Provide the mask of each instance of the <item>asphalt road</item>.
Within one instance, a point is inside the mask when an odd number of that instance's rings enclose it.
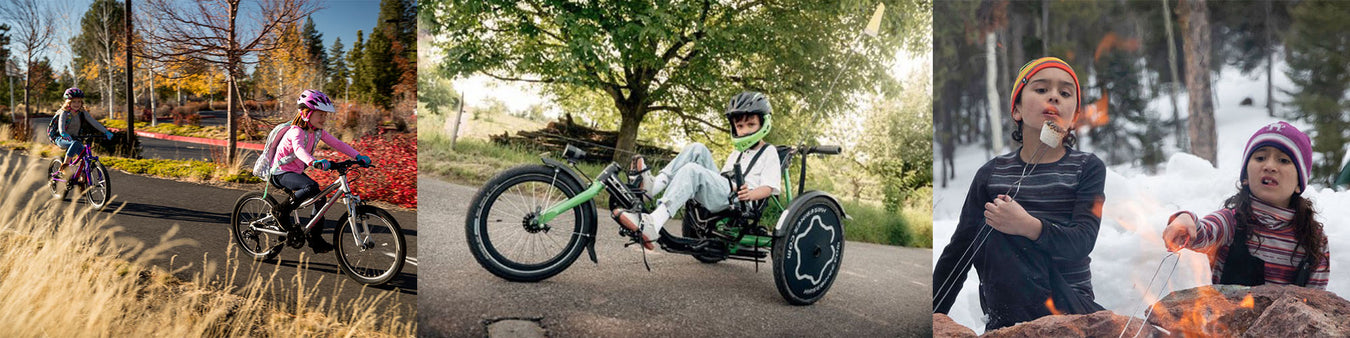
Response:
[[[178,277],[189,280],[203,271],[204,262],[216,263],[218,276],[226,273],[226,251],[233,245],[228,223],[234,202],[247,191],[126,174],[113,169],[110,179],[114,199],[102,214],[110,214],[120,206],[121,211],[112,217],[112,226],[122,226],[120,236],[134,238],[150,245],[160,243],[160,238],[174,226],[180,228],[173,238],[195,240],[195,245],[177,247],[166,252],[150,263],[170,269],[186,268],[175,273]],[[384,310],[393,311],[405,318],[410,318],[415,310],[418,293],[417,239],[418,227],[415,212],[389,210],[404,230],[408,248],[408,262],[389,285],[365,288],[341,273],[333,252],[315,255],[307,248],[298,250],[287,247],[273,262],[257,262],[240,256],[237,261],[239,275],[234,282],[234,286],[243,286],[253,278],[267,278],[275,268],[279,271],[275,278],[278,289],[274,295],[281,301],[287,301],[286,297],[294,297],[301,288],[327,299],[327,304],[344,304],[359,297],[368,298],[385,293],[390,299],[383,303]],[[325,238],[331,240],[331,233],[343,211],[335,209],[326,214],[327,225]],[[305,284],[299,285],[293,281],[296,274],[303,274]],[[301,251],[309,261],[307,266],[300,264]],[[256,269],[261,275],[248,275]],[[74,203],[86,204],[82,199]]]
[[[225,153],[222,147],[185,142],[181,142],[157,139],[146,137],[140,137],[142,152],[142,158],[185,160],[211,161]],[[43,144],[51,144],[45,135],[46,128],[52,118],[46,117],[33,118],[31,123],[38,132],[34,137],[34,141]],[[246,149],[239,149],[244,158],[241,162],[250,167],[259,152]],[[203,125],[210,125],[204,121],[224,121],[222,111],[219,119],[203,119]],[[203,112],[204,115],[209,115],[214,112]],[[165,121],[161,123],[171,123]]]
[[[790,306],[781,298],[772,280],[772,265],[762,264],[757,272],[753,262],[727,261],[715,264],[701,264],[688,256],[658,252],[647,253],[653,271],[645,271],[638,247],[623,248],[624,239],[617,235],[618,224],[602,216],[596,247],[599,264],[592,264],[584,253],[567,271],[538,283],[517,283],[498,278],[481,267],[469,252],[463,224],[469,200],[478,189],[424,177],[419,179],[419,217],[431,230],[422,242],[427,269],[420,279],[419,336],[485,336],[487,323],[508,319],[523,319],[536,322],[551,336],[860,336],[864,337],[931,336],[931,249],[916,249],[847,241],[840,275],[824,298],[812,306]],[[678,225],[672,222],[667,227],[678,233]]]

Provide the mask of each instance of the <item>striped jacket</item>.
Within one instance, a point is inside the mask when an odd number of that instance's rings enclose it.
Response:
[[[1298,264],[1304,259],[1305,251],[1297,245],[1297,239],[1291,221],[1294,214],[1294,210],[1273,206],[1252,195],[1251,200],[1252,213],[1256,221],[1247,223],[1250,228],[1247,243],[1251,255],[1265,262],[1265,282],[1273,284],[1291,284],[1295,277]],[[1212,276],[1212,283],[1218,284],[1222,275],[1224,263],[1228,255],[1228,249],[1236,232],[1235,210],[1225,208],[1214,212],[1201,219],[1187,211],[1177,212],[1172,218],[1184,213],[1198,219],[1196,237],[1187,245],[1190,249],[1210,253]],[[1328,258],[1318,263],[1313,269],[1306,287],[1326,290],[1330,273],[1329,264],[1330,256],[1325,239],[1322,245],[1323,254]]]

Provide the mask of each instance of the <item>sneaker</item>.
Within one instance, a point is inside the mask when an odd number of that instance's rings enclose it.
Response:
[[[636,155],[630,164],[629,169],[629,180],[636,183],[636,188],[640,189],[649,198],[654,198],[656,193],[654,185],[654,180],[650,169],[645,163],[645,158],[640,155]]]
[[[320,254],[332,251],[334,249],[333,245],[327,242],[322,237],[321,231],[317,228],[307,236],[308,246],[312,249],[315,254]]]
[[[615,210],[614,216],[621,226],[630,231],[640,231],[643,243],[641,244],[648,250],[655,250],[654,241],[660,238],[660,231],[661,227],[654,222],[653,217],[649,214],[642,214],[619,210]]]

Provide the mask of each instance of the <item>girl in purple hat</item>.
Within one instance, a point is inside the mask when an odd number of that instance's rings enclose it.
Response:
[[[1311,149],[1309,137],[1288,123],[1277,122],[1259,129],[1248,142],[1244,152],[1245,164],[1240,175],[1236,194],[1225,201],[1223,208],[1200,219],[1186,210],[1171,216],[1162,237],[1170,252],[1185,248],[1208,254],[1210,258],[1213,284],[1232,284],[1252,286],[1270,283],[1325,289],[1328,283],[1330,255],[1322,224],[1315,219],[1311,201],[1302,197],[1301,193],[1306,190],[1311,168]]]

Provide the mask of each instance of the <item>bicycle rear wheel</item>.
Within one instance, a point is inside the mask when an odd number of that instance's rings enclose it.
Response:
[[[84,192],[87,201],[97,210],[101,210],[107,205],[111,195],[110,181],[107,168],[100,162],[96,161],[92,163],[89,174],[89,182],[87,182],[87,187]]]
[[[51,177],[55,176],[60,170],[62,164],[62,160],[53,160],[49,165],[48,171],[49,177],[49,181],[48,186],[50,191],[55,199],[63,199],[66,188],[59,182]]]
[[[362,284],[373,285],[385,284],[398,275],[406,259],[406,242],[401,228],[393,217],[385,210],[373,206],[363,205],[357,207],[355,220],[358,233],[354,233],[348,218],[352,215],[346,214],[339,218],[338,225],[334,232],[333,242],[340,267],[345,274]]]
[[[256,261],[265,261],[273,259],[279,254],[284,244],[282,236],[259,230],[271,230],[285,233],[280,223],[270,214],[273,207],[276,203],[270,196],[266,197],[260,192],[249,192],[240,197],[237,201],[231,214],[231,228],[232,236],[243,252]]]

